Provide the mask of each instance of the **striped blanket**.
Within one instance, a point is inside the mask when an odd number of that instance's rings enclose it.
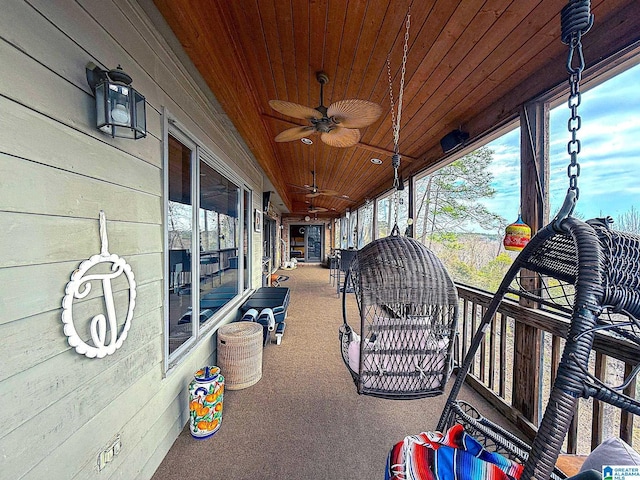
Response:
[[[506,458],[499,454],[485,450],[479,442],[465,432],[462,425],[457,424],[452,427],[444,434],[437,432],[425,432],[418,435],[409,436],[394,446],[388,455],[385,476],[385,480],[515,480],[520,477],[523,466]]]

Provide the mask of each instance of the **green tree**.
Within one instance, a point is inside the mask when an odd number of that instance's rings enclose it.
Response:
[[[511,265],[513,261],[507,253],[503,251],[495,258],[481,268],[479,274],[483,289],[493,292],[497,290],[502,279]]]
[[[629,210],[622,214],[617,217],[617,221],[614,223],[614,227],[618,230],[627,232],[632,233],[640,234],[640,212],[632,205]]]
[[[437,236],[470,230],[476,224],[487,230],[495,230],[506,224],[506,220],[491,212],[478,201],[483,198],[489,198],[495,195],[495,191],[491,186],[493,176],[488,168],[492,160],[493,150],[485,146],[439,169],[416,184],[417,221],[416,238],[430,247]]]

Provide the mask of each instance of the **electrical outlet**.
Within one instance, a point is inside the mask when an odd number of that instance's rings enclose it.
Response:
[[[99,471],[103,470],[106,466],[106,464],[110,462],[113,458],[113,451],[112,449],[108,449],[101,452],[100,453],[98,457],[98,467]]]
[[[116,439],[112,445],[112,448],[114,456],[119,454],[121,450],[122,447],[121,442],[119,434]]]
[[[106,449],[101,452],[98,456],[97,462],[99,471],[103,470],[107,464],[112,461],[114,456],[119,454],[122,447],[121,442],[119,434],[115,439]]]

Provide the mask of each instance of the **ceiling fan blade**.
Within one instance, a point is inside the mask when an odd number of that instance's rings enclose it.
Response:
[[[327,212],[328,210],[327,208],[321,207],[313,207],[308,210],[309,213],[314,213]]]
[[[312,187],[307,185],[302,186],[302,185],[291,184],[287,183],[288,186],[303,190],[308,191],[312,191]]]
[[[305,195],[308,198],[314,198],[319,196],[323,194],[320,192],[312,192]]]
[[[318,110],[302,105],[290,102],[278,100],[270,100],[269,105],[278,112],[291,117],[301,119],[321,119],[323,116]]]
[[[331,132],[322,133],[321,136],[322,141],[328,145],[334,147],[349,147],[357,144],[360,139],[360,131],[357,129],[352,129],[340,127],[337,127],[330,131]]]
[[[314,133],[314,127],[306,127],[298,126],[300,127],[295,127],[285,130],[276,136],[274,140],[277,142],[286,142],[300,139]]]
[[[324,189],[317,192],[321,195],[330,196],[340,196],[339,192],[338,192],[334,190]]]
[[[370,125],[376,121],[382,113],[382,107],[375,103],[364,100],[356,99],[348,99],[335,102],[328,107],[327,116],[343,127],[348,128],[363,128]]]

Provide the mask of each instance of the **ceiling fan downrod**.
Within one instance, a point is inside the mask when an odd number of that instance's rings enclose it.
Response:
[[[327,118],[327,108],[324,104],[324,85],[328,83],[329,79],[327,75],[323,72],[317,72],[316,75],[317,80],[320,84],[320,105],[315,109],[322,113],[324,118]]]

